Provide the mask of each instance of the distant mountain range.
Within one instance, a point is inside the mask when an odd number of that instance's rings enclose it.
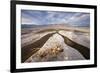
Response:
[[[28,24],[29,25],[25,24],[23,24],[22,23],[21,28],[35,28],[40,27],[44,27],[46,25],[40,25]]]
[[[47,24],[41,25],[29,24],[23,24],[22,23],[21,28],[31,28],[44,27],[61,27],[59,26],[64,27],[90,27],[85,25],[81,26],[76,26],[68,24],[53,24],[45,25]]]

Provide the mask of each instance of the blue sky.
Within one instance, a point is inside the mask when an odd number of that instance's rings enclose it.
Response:
[[[76,26],[89,26],[90,24],[90,14],[88,13],[74,12],[65,12],[51,11],[46,11],[32,10],[21,10],[21,24],[25,24],[29,25],[27,24],[41,25],[57,24],[66,24],[67,25],[68,24]]]

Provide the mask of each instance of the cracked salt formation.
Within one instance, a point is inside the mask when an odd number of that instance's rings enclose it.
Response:
[[[89,33],[85,33],[79,32],[69,31],[67,32],[63,30],[62,30],[60,31],[59,32],[59,33],[67,37],[73,41],[82,45],[86,47],[90,48],[90,40]]]
[[[65,45],[64,38],[62,36],[57,33],[55,34],[48,39],[45,44],[41,47],[39,51],[34,54],[24,62],[38,62],[53,61],[59,61],[74,60],[81,60],[85,59],[78,51],[71,47],[66,44]]]
[[[22,47],[23,47],[34,42],[38,40],[44,36],[51,33],[54,33],[56,31],[51,31],[53,32],[48,32],[44,33],[46,32],[42,33],[36,34],[35,33],[27,34],[21,36],[22,39],[21,40],[22,44],[21,42]],[[34,36],[34,37],[33,38],[33,36]]]

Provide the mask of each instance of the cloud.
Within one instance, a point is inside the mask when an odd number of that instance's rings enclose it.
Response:
[[[87,13],[76,13],[65,22],[75,25],[79,25],[81,26],[84,25],[82,26],[86,25],[90,25],[90,15]]]
[[[28,18],[22,18],[21,22],[23,23],[21,24],[37,24],[37,22],[32,20]]]
[[[85,25],[89,25],[90,23],[90,14],[88,13],[72,12],[63,12],[49,11],[43,11],[29,10],[22,10],[22,14],[21,12],[22,16],[21,14],[22,18],[22,24],[31,24],[42,25],[46,24],[44,25],[55,24],[61,24],[62,23],[74,25],[79,25],[77,26],[82,25],[80,26]]]

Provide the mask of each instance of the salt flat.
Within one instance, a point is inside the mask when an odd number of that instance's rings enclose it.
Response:
[[[37,62],[54,61],[61,61],[82,60],[90,59],[90,33],[89,28],[81,27],[70,27],[59,25],[53,25],[52,26],[40,27],[42,28],[38,27],[36,28],[31,28],[31,32],[25,33],[28,31],[24,30],[21,32],[24,34],[21,35],[21,52],[22,62]],[[29,29],[28,27],[27,30]],[[25,32],[24,33],[23,32],[23,31]]]
[[[84,60],[85,59],[78,51],[64,43],[64,40],[62,36],[56,33],[54,35],[50,37],[47,41],[40,49],[37,53],[32,55],[30,58],[28,58],[26,62],[33,62],[46,61],[59,61],[72,60]],[[63,52],[59,52],[57,53],[57,57],[54,58],[53,55],[48,52],[48,53],[46,56],[40,59],[40,57],[35,55],[40,54],[38,52],[47,52],[47,50],[52,49],[50,48],[54,48],[57,47],[64,50]]]

